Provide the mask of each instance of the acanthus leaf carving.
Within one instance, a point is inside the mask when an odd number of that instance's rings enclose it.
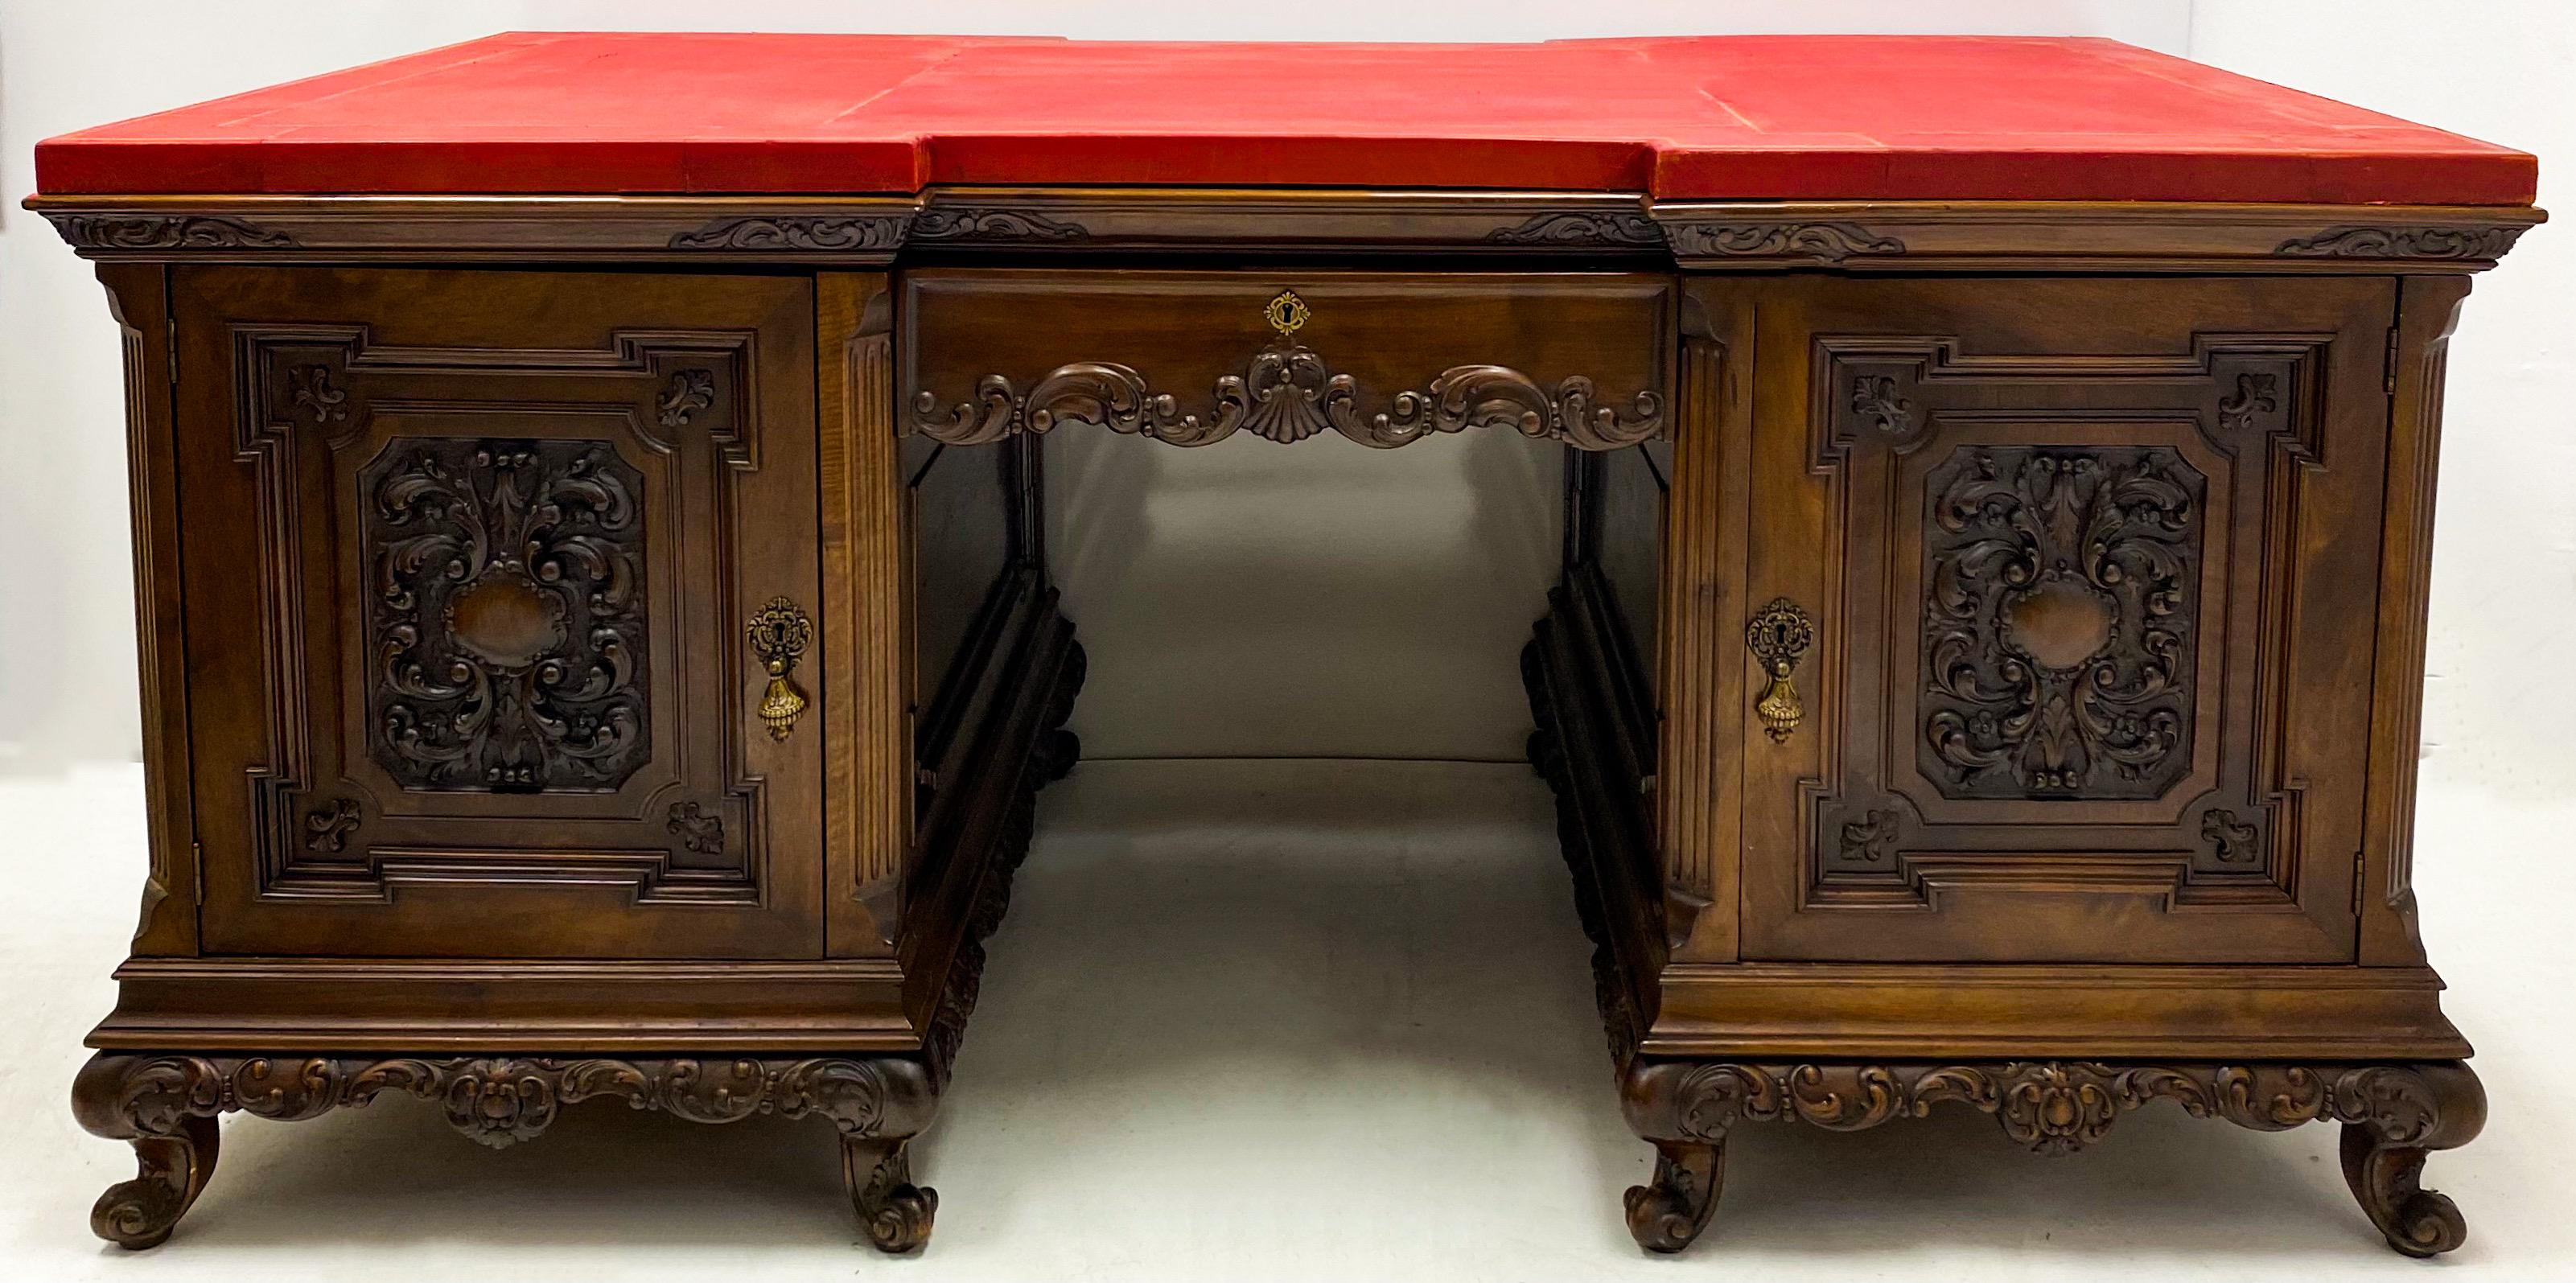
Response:
[[[701,803],[694,801],[675,802],[669,809],[666,830],[681,839],[683,849],[695,853],[722,854],[726,848],[723,820],[721,814],[708,812]]]
[[[994,208],[964,208],[934,207],[923,209],[912,218],[909,229],[910,239],[920,242],[964,242],[987,243],[1030,242],[1060,243],[1082,240],[1089,234],[1080,224],[1048,217],[1031,211]]]
[[[1739,1122],[1791,1121],[1845,1132],[1928,1115],[1934,1106],[1955,1102],[1994,1116],[2012,1140],[2040,1153],[2070,1154],[2103,1140],[2120,1116],[2158,1100],[2172,1100],[2193,1117],[2222,1119],[2254,1130],[2279,1131],[2323,1120],[2365,1125],[2388,1145],[2413,1146],[2440,1139],[2463,1144],[2483,1120],[2483,1100],[2450,1099],[2462,1084],[2431,1082],[2455,1065],[2125,1063],[2049,1060],[1937,1063],[1647,1061],[1630,1070],[1630,1117],[1649,1136],[1716,1144]]]
[[[2218,424],[2223,432],[2240,432],[2251,428],[2258,417],[2273,414],[2279,410],[2279,376],[2271,373],[2241,373],[2236,377],[2233,394],[2221,399],[2217,408]]]
[[[684,368],[674,372],[657,397],[656,404],[657,421],[662,427],[675,429],[688,425],[693,414],[712,408],[716,397],[716,383],[714,371],[703,368]]]
[[[645,762],[650,741],[642,477],[602,440],[398,440],[361,473],[365,553],[373,573],[367,635],[377,677],[370,690],[373,756],[406,789],[612,791]]]
[[[323,364],[298,365],[289,371],[289,394],[292,411],[299,417],[308,416],[317,427],[347,421],[349,393],[337,386],[331,368]]]
[[[1852,413],[1874,430],[1888,436],[1901,437],[1909,435],[1919,426],[1913,401],[1902,396],[1898,379],[1893,376],[1860,374],[1853,377],[1849,406]]]
[[[890,251],[902,245],[913,216],[908,212],[879,215],[825,216],[766,215],[719,218],[694,231],[673,235],[669,247],[678,250],[766,251]]]
[[[1492,230],[1485,238],[1490,243],[1510,245],[1660,248],[1667,242],[1663,227],[1642,213],[1619,211],[1560,211],[1534,215],[1517,224]]]
[[[1664,430],[1662,395],[1654,390],[1637,391],[1624,407],[1599,403],[1593,380],[1574,375],[1548,389],[1518,370],[1498,365],[1466,365],[1443,371],[1423,389],[1398,392],[1383,411],[1364,411],[1355,379],[1333,371],[1315,350],[1284,337],[1262,348],[1241,372],[1216,379],[1210,413],[1184,412],[1173,395],[1156,391],[1138,370],[1110,362],[1078,362],[1056,367],[1022,395],[1005,375],[989,374],[978,381],[974,400],[947,406],[929,389],[914,395],[913,430],[950,445],[986,444],[1015,433],[1041,434],[1070,421],[1184,446],[1209,444],[1242,430],[1283,445],[1305,440],[1329,428],[1360,444],[1391,449],[1432,435],[1476,428],[1502,428],[1591,450],[1617,449],[1656,437]]]
[[[309,810],[305,817],[305,845],[307,850],[321,854],[338,854],[344,851],[348,839],[360,826],[362,814],[360,805],[352,799],[334,799],[326,805]]]
[[[2208,845],[2213,858],[2223,863],[2243,863],[2260,861],[2262,830],[2257,824],[2241,822],[2237,812],[2223,808],[2214,808],[2203,814],[2200,834],[2202,841]]]
[[[915,1056],[563,1059],[506,1055],[376,1059],[321,1056],[198,1056],[101,1052],[84,1067],[74,1085],[74,1109],[82,1127],[98,1136],[132,1141],[142,1170],[138,1179],[110,1187],[92,1213],[97,1234],[127,1247],[149,1247],[165,1239],[211,1176],[217,1150],[216,1116],[237,1111],[277,1121],[308,1120],[340,1108],[361,1108],[389,1092],[438,1103],[451,1126],[478,1143],[499,1148],[538,1137],[568,1104],[611,1098],[693,1122],[725,1124],[758,1115],[829,1118],[847,1150],[864,1149],[871,1166],[893,1165],[873,1185],[854,1181],[850,1190],[877,1246],[893,1251],[919,1247],[935,1195],[910,1184],[901,1144],[927,1124],[937,1099],[930,1072]]]
[[[2298,257],[2350,257],[2451,260],[2495,260],[2507,253],[2525,228],[2517,226],[2461,227],[2420,226],[2400,227],[2344,226],[2331,228],[2315,236],[2286,240],[2273,251],[2278,255]]]
[[[2190,690],[2201,570],[2204,478],[2166,447],[1962,447],[1927,474],[1921,747],[1926,771],[1947,796],[1963,798],[2154,798],[2187,772],[2194,706]]]
[[[1683,257],[1802,257],[1837,263],[1856,256],[1891,256],[1906,253],[1905,244],[1898,238],[1876,234],[1859,225],[1847,222],[1741,224],[1714,222],[1670,222],[1664,227],[1676,253]]]
[[[1839,828],[1838,851],[1844,860],[1871,863],[1883,863],[1893,855],[1901,835],[1901,817],[1898,811],[1884,807],[1865,810],[1860,819],[1842,823]]]
[[[139,215],[59,214],[47,215],[65,241],[76,249],[124,250],[290,248],[298,243],[289,234],[236,218],[206,215]]]

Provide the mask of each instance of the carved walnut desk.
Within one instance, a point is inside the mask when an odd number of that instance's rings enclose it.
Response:
[[[470,1138],[501,1147],[595,1097],[712,1123],[763,1113],[829,1118],[870,1237],[891,1251],[923,1243],[936,1205],[905,1158],[947,1080],[1041,784],[1068,769],[1083,654],[1057,604],[1040,513],[1049,432],[1123,432],[1174,446],[1335,434],[1384,448],[1456,431],[1519,433],[1569,450],[1564,571],[1526,653],[1534,761],[1556,790],[1627,1118],[1661,1157],[1626,1213],[1645,1247],[1676,1251],[1708,1222],[1731,1129],[1774,1119],[1856,1129],[1952,1106],[1989,1112],[2017,1142],[2066,1152],[2155,1101],[2257,1129],[2339,1120],[2350,1186],[2392,1247],[2421,1256],[2462,1241],[2460,1213],[2417,1181],[2426,1154],[2473,1138],[2485,1107],[2414,931],[2408,864],[2443,346],[2469,281],[2536,221],[2532,157],[2105,41],[1888,38],[1639,39],[1486,47],[1110,45],[1044,39],[512,34],[47,141],[32,202],[99,271],[124,334],[152,849],[140,928],[73,1101],[86,1128],[134,1143],[142,1171],[100,1200],[94,1228],[129,1247],[160,1243],[210,1178],[222,1111],[293,1120],[399,1093],[435,1100]]]

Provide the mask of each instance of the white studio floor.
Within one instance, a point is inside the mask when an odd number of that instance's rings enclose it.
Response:
[[[2576,906],[2575,808],[2515,809],[2426,783],[2419,881],[2431,944],[2493,1100],[2487,1135],[2427,1169],[2468,1215],[2471,1241],[2440,1267],[2389,1254],[2340,1185],[2330,1127],[2265,1136],[2159,1109],[2127,1117],[2098,1150],[2057,1160],[2017,1150],[1984,1116],[1960,1111],[1847,1137],[1779,1126],[1740,1131],[1715,1225],[1692,1253],[1671,1261],[1639,1253],[1618,1219],[1619,1191],[1647,1174],[1649,1150],[1620,1123],[1545,789],[1517,764],[1093,761],[1050,791],[939,1125],[917,1148],[916,1173],[942,1195],[928,1254],[890,1261],[863,1246],[842,1195],[829,1127],[767,1119],[711,1129],[600,1103],[572,1108],[536,1143],[489,1152],[450,1132],[431,1105],[403,1098],[297,1125],[232,1119],[213,1185],[165,1248],[131,1255],[89,1236],[89,1202],[133,1169],[125,1147],[81,1134],[65,1106],[83,1032],[108,1007],[143,868],[138,767],[0,783],[0,868],[15,891],[0,918],[0,1005],[10,1037],[0,1076],[0,1280],[757,1279],[1664,1279],[2418,1278],[2538,1279],[2576,1276],[2576,1216],[2569,1211],[2571,906]]]

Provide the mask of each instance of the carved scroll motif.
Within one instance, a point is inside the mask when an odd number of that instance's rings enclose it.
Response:
[[[2473,260],[2494,260],[2508,252],[2525,228],[2516,226],[2474,227],[2384,227],[2350,226],[2334,228],[2309,238],[2295,238],[2284,242],[2273,251],[2282,256]]]
[[[2203,478],[2169,448],[1966,447],[1928,474],[1922,710],[1924,766],[1947,796],[1965,798],[2150,798],[2160,796],[2189,766],[2192,658],[2201,563]]]
[[[297,244],[291,235],[235,218],[201,215],[116,215],[74,214],[48,216],[65,242],[77,249],[113,250],[290,248]]]
[[[398,444],[363,473],[365,551],[373,577],[367,634],[376,677],[370,695],[373,756],[406,789],[609,791],[622,783],[650,756],[644,530],[640,475],[601,441],[426,439]]]
[[[1879,235],[1859,225],[1845,222],[1748,224],[1678,222],[1666,224],[1666,232],[1677,255],[1684,257],[1802,257],[1837,263],[1852,257],[1900,255],[1907,251],[1902,239]]]
[[[1382,411],[1365,409],[1354,377],[1334,372],[1320,354],[1288,338],[1268,344],[1241,372],[1216,379],[1212,412],[1184,412],[1174,395],[1157,391],[1134,368],[1109,362],[1078,362],[1056,367],[1023,393],[1006,376],[991,373],[978,381],[975,399],[946,407],[930,389],[915,394],[911,427],[932,439],[954,445],[986,444],[1017,433],[1043,434],[1063,422],[1080,423],[1184,446],[1206,445],[1242,431],[1285,445],[1330,429],[1371,448],[1395,448],[1432,435],[1476,428],[1503,428],[1589,450],[1617,449],[1654,438],[1664,431],[1663,397],[1653,390],[1636,392],[1623,409],[1598,402],[1594,381],[1576,375],[1548,388],[1522,372],[1501,365],[1467,365],[1447,369],[1422,389],[1398,392]]]

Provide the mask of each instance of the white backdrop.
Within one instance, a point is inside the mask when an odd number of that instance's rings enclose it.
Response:
[[[731,6],[597,2],[63,4],[0,0],[0,193],[31,190],[30,144],[57,132],[504,29],[700,27],[1050,33],[1100,37],[1439,40],[1796,30],[2108,35],[2562,158],[2576,155],[2576,113],[2566,102],[2576,30],[2560,0],[2491,0],[2447,6],[2438,24],[2394,0],[1920,0],[1616,0],[1408,6],[1327,1],[1226,11],[1192,0],[1134,0],[1111,7],[972,0],[928,6],[774,3]],[[1114,512],[1067,567],[1067,595],[1094,649],[1096,686],[1080,723],[1095,754],[1511,757],[1523,722],[1511,660],[1545,583],[1545,508],[1526,502],[1530,460],[1514,444],[1430,443],[1390,455],[1311,443],[1293,451],[1247,440],[1206,452],[1159,451],[1113,506],[1077,491],[1066,506]],[[2568,501],[2576,260],[2561,229],[2540,228],[2477,291],[2453,351],[2434,610],[2427,769],[2492,789],[2550,790],[2568,775],[2576,692],[2555,661],[2576,620],[2576,506]],[[98,289],[41,219],[0,208],[0,713],[0,771],[44,770],[137,753],[118,345]],[[2544,169],[2543,201],[2565,186]]]

